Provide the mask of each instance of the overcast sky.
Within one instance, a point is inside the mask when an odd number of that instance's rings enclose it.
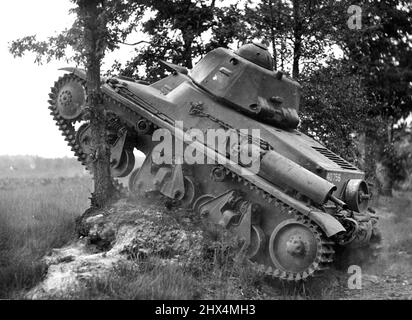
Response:
[[[57,70],[68,65],[64,61],[54,62],[40,66],[34,64],[34,55],[28,55],[21,58],[14,58],[8,51],[8,43],[12,40],[28,35],[37,34],[39,39],[43,39],[58,32],[71,25],[75,18],[67,13],[72,6],[69,0],[21,0],[19,1],[2,1],[0,15],[0,104],[1,108],[0,121],[0,155],[15,155],[20,154],[37,155],[45,157],[60,157],[73,155],[54,123],[49,113],[47,100],[50,88],[62,73]],[[130,52],[134,49],[130,47],[126,49]]]
[[[0,86],[1,90],[0,103],[1,108],[0,123],[0,155],[35,155],[54,158],[73,155],[54,123],[48,109],[48,95],[50,88],[62,73],[57,70],[68,65],[63,61],[56,61],[40,66],[34,63],[34,55],[28,54],[21,58],[13,58],[8,49],[10,41],[29,35],[37,35],[39,40],[43,40],[71,26],[74,20],[74,16],[67,13],[73,5],[69,0],[21,0],[19,1],[2,1],[0,15]],[[115,52],[105,55],[106,66],[110,66],[115,59],[124,62],[133,54],[135,47],[125,46]],[[136,32],[129,37],[128,42],[132,43],[142,38],[143,34]],[[225,0],[225,4],[232,4],[236,0]]]
[[[36,34],[40,40],[61,31],[65,28],[70,27],[75,18],[67,13],[72,6],[70,0],[21,0],[19,1],[2,1],[0,15],[0,104],[1,108],[0,121],[0,155],[20,155],[24,154],[48,157],[60,157],[73,155],[54,123],[49,113],[47,100],[50,88],[62,73],[57,70],[68,65],[63,61],[55,61],[41,66],[34,64],[34,56],[29,54],[21,58],[14,58],[8,51],[9,42],[23,36]],[[134,47],[124,46],[120,51],[111,54],[105,58],[108,66],[114,58],[124,61],[133,54]],[[129,42],[133,42],[143,35],[135,34]],[[234,0],[227,0],[230,4]]]

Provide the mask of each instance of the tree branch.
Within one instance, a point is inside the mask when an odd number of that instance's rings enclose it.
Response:
[[[133,43],[128,43],[120,41],[118,41],[118,43],[131,46],[135,46],[140,44],[143,43],[152,44],[151,42],[143,40],[140,40],[140,41]]]

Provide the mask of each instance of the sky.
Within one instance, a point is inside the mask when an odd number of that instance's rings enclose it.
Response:
[[[48,94],[55,81],[64,73],[57,69],[68,66],[65,61],[56,61],[40,66],[34,63],[34,56],[29,54],[21,58],[15,58],[8,52],[9,42],[24,36],[36,34],[39,39],[44,39],[57,33],[70,26],[74,20],[74,16],[67,13],[72,6],[70,0],[21,0],[19,1],[2,1],[0,13],[0,108],[0,155],[34,155],[51,158],[69,156],[73,155],[63,138],[49,113],[48,106]],[[134,48],[122,49],[132,51]]]
[[[0,18],[0,101],[0,155],[34,155],[51,158],[69,156],[73,155],[54,123],[48,109],[48,94],[55,81],[64,73],[57,69],[68,66],[65,61],[56,61],[43,65],[34,64],[34,55],[28,54],[21,58],[13,58],[8,49],[10,41],[24,36],[36,34],[39,39],[45,39],[71,26],[75,16],[67,14],[73,4],[68,0],[21,0],[19,1],[3,1],[1,5]],[[134,47],[125,46],[119,50],[110,54],[106,58],[106,65],[111,65],[111,61],[120,57],[127,60],[133,53]],[[135,42],[142,35],[136,34],[128,42]],[[412,116],[407,120],[412,121]]]

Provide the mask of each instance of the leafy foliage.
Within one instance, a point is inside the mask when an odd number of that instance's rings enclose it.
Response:
[[[12,41],[9,48],[10,52],[16,57],[21,57],[28,52],[33,52],[35,55],[35,63],[47,63],[54,59],[66,59],[66,61],[73,61],[77,64],[81,65],[85,65],[85,52],[86,48],[84,39],[85,33],[85,27],[81,11],[79,4],[85,1],[71,0],[76,6],[70,10],[70,13],[75,15],[76,19],[71,27],[64,30],[57,35],[48,37],[46,40],[39,40],[36,35],[31,35]],[[143,13],[134,1],[120,0],[105,0],[101,1],[99,22],[104,22],[106,25],[101,35],[101,41],[104,40],[104,44],[101,49],[106,50],[112,51],[118,47],[134,29],[139,18]]]
[[[368,111],[373,108],[367,98],[366,93],[362,85],[363,79],[356,75],[351,74],[346,63],[338,60],[330,60],[327,67],[319,69],[303,79],[303,100],[301,106],[301,129],[320,141],[333,151],[347,158],[356,160],[358,156],[353,133],[362,132],[367,119]]]
[[[342,48],[352,64],[352,72],[362,75],[365,79],[365,85],[368,89],[369,99],[377,101],[377,107],[369,116],[379,115],[396,119],[407,116],[412,110],[412,88],[410,84],[412,80],[412,49],[410,42],[412,35],[412,5],[409,1],[393,0],[385,0],[377,2],[365,0],[360,2],[363,10],[362,20],[363,26],[361,32],[344,32],[340,33],[339,41]]]
[[[148,40],[139,41],[134,45],[146,45],[136,49],[136,56],[129,61],[122,72],[129,76],[138,76],[140,67],[144,67],[146,80],[155,81],[165,76],[165,71],[159,64],[160,59],[169,61],[173,63],[182,65],[190,69],[193,65],[193,61],[212,49],[221,46],[226,47],[244,31],[243,22],[238,17],[239,11],[235,5],[224,7],[217,6],[215,0],[208,1],[174,0],[157,0],[155,1],[135,1],[150,11],[151,15],[146,21],[141,21],[141,31],[148,35]],[[208,34],[211,39],[205,40]]]

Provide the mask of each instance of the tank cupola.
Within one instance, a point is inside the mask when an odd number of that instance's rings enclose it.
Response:
[[[264,68],[273,71],[273,60],[266,46],[260,43],[252,42],[254,43],[249,43],[242,46],[238,49],[235,53],[243,58]]]

